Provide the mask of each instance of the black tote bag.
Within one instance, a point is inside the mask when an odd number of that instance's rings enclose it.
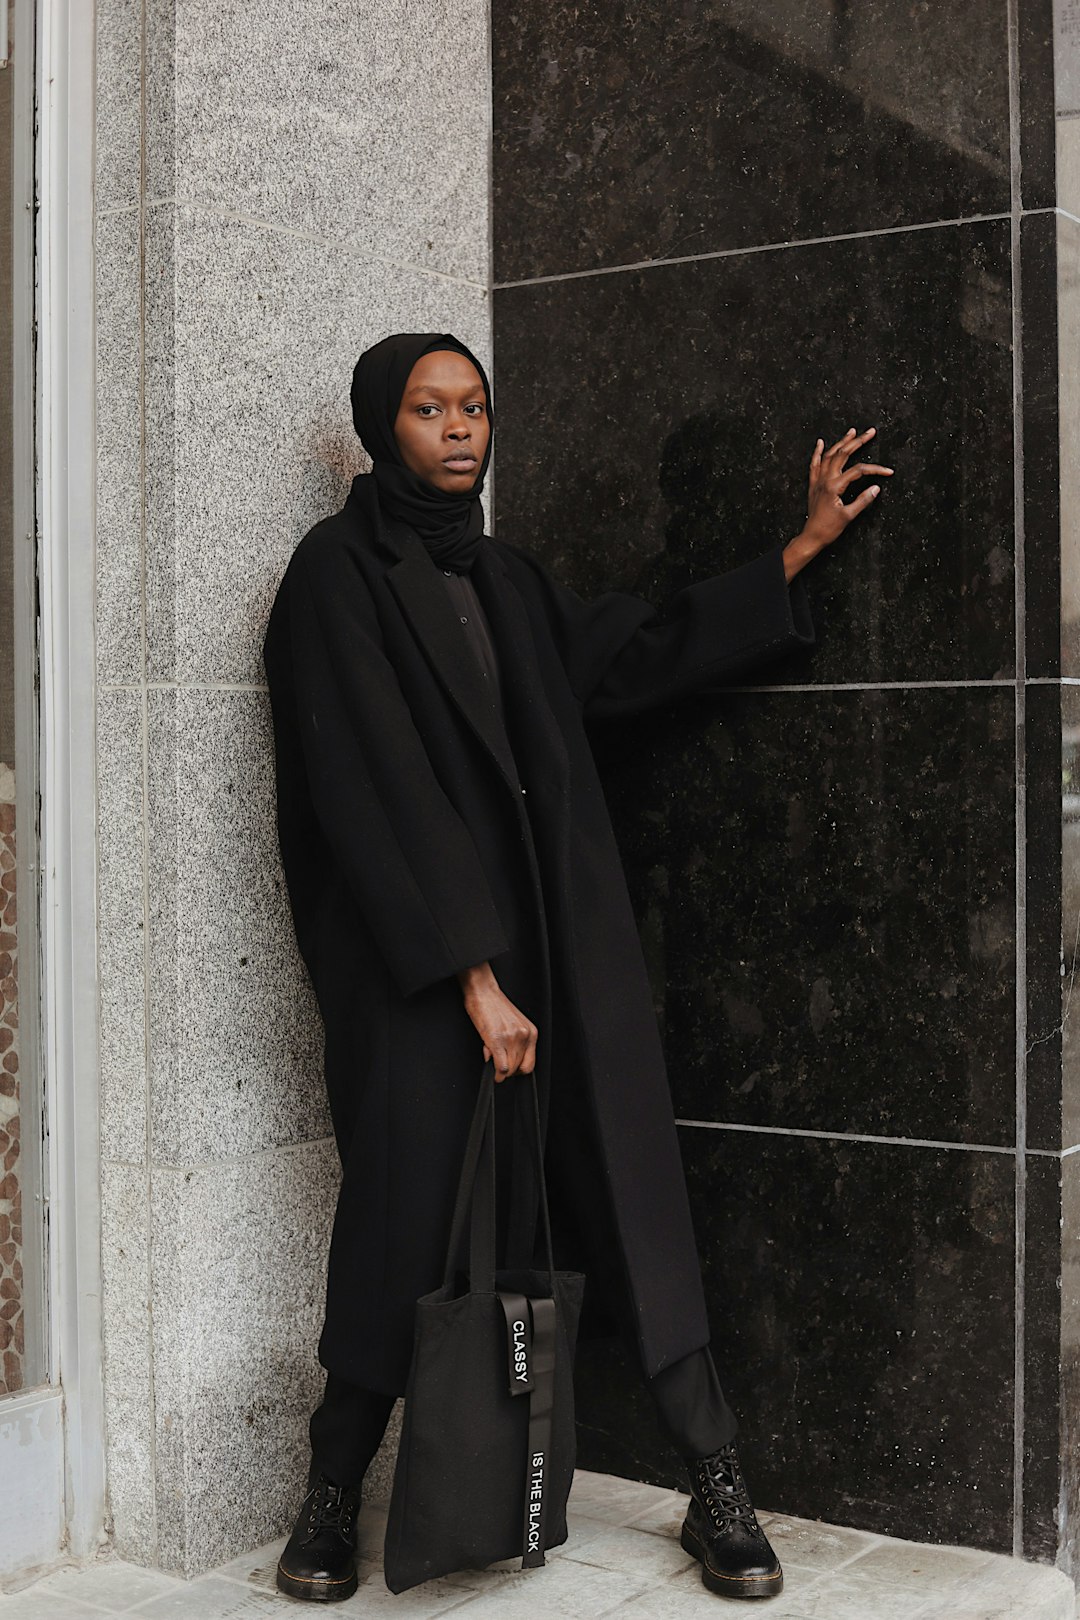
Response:
[[[417,1301],[412,1359],[405,1394],[403,1422],[385,1534],[384,1571],[387,1588],[396,1593],[466,1567],[478,1568],[521,1555],[523,1568],[542,1566],[545,1550],[567,1539],[566,1506],[576,1459],[573,1363],[585,1279],[582,1273],[554,1269],[535,1076],[518,1074],[501,1083],[528,1087],[532,1105],[523,1109],[536,1160],[548,1269],[495,1269],[494,1063],[485,1063],[465,1154],[451,1226],[443,1286]],[[469,1214],[469,1282],[464,1291],[455,1284],[455,1263]]]

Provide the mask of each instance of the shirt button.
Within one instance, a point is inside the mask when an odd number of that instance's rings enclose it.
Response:
[[[463,615],[460,617],[460,621],[464,624],[468,622],[467,616]]]
[[[521,794],[526,794],[526,788],[523,786],[521,786],[520,789]]]

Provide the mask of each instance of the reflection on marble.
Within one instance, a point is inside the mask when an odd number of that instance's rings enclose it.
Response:
[[[1055,216],[1049,213],[1023,218],[1021,229],[1024,509],[1026,660],[1028,677],[1055,676],[1060,672],[1064,640],[1060,543],[1058,359]]]
[[[660,1015],[676,1112],[679,1117],[994,1144],[1011,1143],[1015,1095],[1013,813],[1013,694],[1008,687],[734,694],[700,698],[621,734],[609,729],[597,748]]]
[[[1060,1562],[1075,1578],[1080,1575],[1080,1155],[1071,1155],[1061,1160],[1062,1225],[1061,1230],[1061,1328],[1060,1347],[1062,1424],[1060,1438],[1062,1520],[1060,1530],[1062,1542]]]
[[[1026,1159],[1024,1337],[1025,1363],[1025,1411],[1023,1457],[1023,1546],[1025,1556],[1053,1562],[1058,1550],[1059,1525],[1057,1521],[1060,1481],[1061,1369],[1060,1346],[1062,1299],[1060,1288],[1062,1254],[1061,1203],[1062,1170],[1075,1162],[1047,1156],[1030,1156]]]
[[[1063,1144],[1063,1109],[1072,1116],[1076,1107],[1062,1091],[1063,1031],[1080,1007],[1072,1008],[1071,978],[1062,978],[1063,952],[1067,973],[1074,950],[1072,939],[1063,939],[1063,880],[1067,891],[1076,881],[1069,876],[1069,859],[1075,856],[1075,841],[1070,839],[1070,775],[1076,770],[1075,745],[1069,740],[1067,711],[1078,706],[1073,690],[1049,682],[1028,684],[1025,699],[1026,990],[1027,1014],[1026,1047],[1026,1090],[1027,1138],[1030,1146],[1057,1151]]]
[[[1013,1161],[1010,1155],[852,1143],[685,1128],[681,1138],[709,1301],[714,1357],[740,1425],[740,1446],[756,1500],[771,1508],[890,1534],[1004,1550],[1011,1546],[1013,1378]],[[580,1392],[581,1465],[672,1483],[676,1459],[657,1437],[629,1369],[606,1392],[585,1375]],[[632,1426],[636,1457],[627,1469],[626,1436]]]
[[[1060,983],[1061,1007],[1061,1146],[1068,1148],[1080,1145],[1080,998],[1076,978],[1080,965],[1080,689],[1064,685],[1060,690],[1061,714],[1061,862],[1060,941],[1062,954]]]
[[[664,0],[614,8],[565,0],[503,0],[492,7],[497,281],[1007,210],[1009,202],[1006,0],[954,0],[947,6],[912,6],[903,0],[809,8],[799,0],[694,0],[680,7],[677,27]]]
[[[1061,674],[1071,677],[1080,676],[1080,366],[1077,362],[1080,351],[1080,221],[1058,214],[1056,246],[1057,333],[1058,347],[1056,375],[1059,437],[1060,581],[1061,609]],[[1075,124],[1080,135],[1080,117]]]
[[[849,425],[878,427],[875,455],[897,470],[875,507],[805,572],[819,643],[769,668],[762,680],[815,681],[1005,678],[1013,673],[1012,468],[1009,237],[1006,223],[990,222],[504,290],[495,295],[495,346],[499,396],[499,536],[534,547],[585,595],[611,585],[659,597],[683,583],[735,565],[796,533],[803,522],[806,467],[817,434],[839,437]]]

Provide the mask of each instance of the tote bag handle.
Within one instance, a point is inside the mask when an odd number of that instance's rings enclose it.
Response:
[[[443,1282],[446,1288],[453,1282],[454,1265],[462,1240],[466,1215],[470,1213],[469,1292],[494,1292],[496,1233],[496,1198],[494,1120],[494,1061],[490,1057],[484,1065],[462,1165],[450,1230]],[[543,1147],[535,1073],[510,1077],[510,1083],[528,1084],[532,1108],[527,1108],[526,1132],[535,1159],[547,1263],[552,1299],[555,1295],[554,1263],[549,1210],[543,1166]]]

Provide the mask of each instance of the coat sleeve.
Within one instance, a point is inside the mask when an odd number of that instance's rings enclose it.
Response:
[[[406,996],[510,948],[474,840],[436,776],[391,663],[382,646],[373,601],[344,551],[325,546],[311,567],[299,547],[289,566],[288,639],[297,721],[310,796],[321,831],[401,993]]]
[[[815,634],[803,581],[797,576],[787,583],[780,544],[750,562],[678,590],[660,611],[643,598],[611,589],[588,601],[556,579],[534,553],[510,544],[507,549],[529,566],[572,687],[587,719],[630,718],[692,691],[729,682],[797,647],[814,644]]]

